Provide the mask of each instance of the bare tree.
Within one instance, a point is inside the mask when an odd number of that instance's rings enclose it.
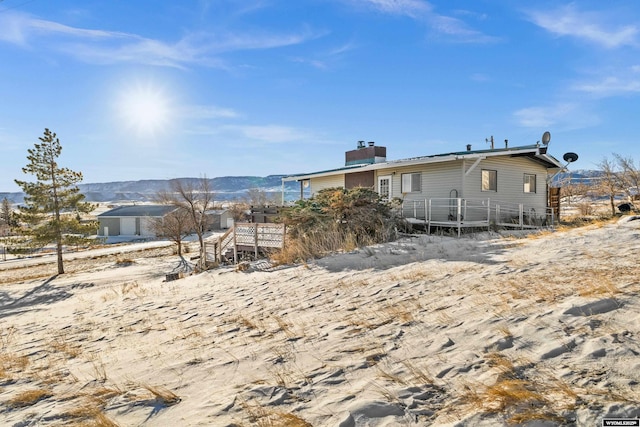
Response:
[[[625,157],[615,153],[613,155],[616,160],[617,165],[620,170],[620,179],[623,189],[631,201],[633,198],[633,188],[636,192],[640,190],[640,164],[636,165],[631,157]]]
[[[184,237],[193,232],[194,229],[190,212],[183,208],[177,208],[162,217],[154,218],[151,219],[151,227],[156,235],[165,237],[177,244],[177,253],[179,257],[182,257],[182,244]]]
[[[170,182],[170,190],[159,193],[159,199],[167,203],[187,211],[194,231],[198,237],[199,245],[199,267],[204,270],[206,266],[206,258],[204,236],[209,224],[209,219],[206,213],[214,207],[214,194],[212,190],[210,180],[205,176],[196,180],[184,179],[178,179]]]
[[[252,188],[247,191],[246,197],[246,201],[248,205],[256,207],[262,207],[277,204],[277,200],[264,190],[259,188]]]
[[[608,196],[612,215],[616,215],[615,204],[615,196],[621,192],[623,188],[623,186],[621,182],[619,173],[616,171],[614,163],[605,157],[598,165],[603,174],[600,179],[598,184],[598,188],[601,193]]]
[[[248,214],[247,216],[247,212],[250,208],[250,205],[248,203],[241,201],[237,201],[230,205],[229,209],[228,209],[233,219],[234,223],[242,222],[247,220]]]

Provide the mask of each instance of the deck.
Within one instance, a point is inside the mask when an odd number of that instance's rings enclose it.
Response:
[[[492,227],[519,229],[534,229],[553,226],[556,220],[553,209],[547,208],[545,212],[539,213],[533,207],[509,202],[494,201],[490,199],[433,198],[421,200],[404,201],[401,208],[403,217],[411,224],[424,226],[429,234],[432,227],[439,227],[456,229],[459,236],[464,228],[484,228],[488,230]]]

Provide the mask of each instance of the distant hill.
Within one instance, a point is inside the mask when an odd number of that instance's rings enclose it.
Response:
[[[575,170],[577,171],[562,172],[554,176],[552,183],[553,186],[557,186],[561,184],[565,184],[570,182],[572,184],[591,184],[598,180],[601,176],[602,178],[603,172],[599,170]]]
[[[89,202],[107,202],[111,201],[144,202],[152,201],[160,191],[169,189],[172,180],[139,180],[137,181],[123,181],[115,182],[78,184],[79,189]],[[271,175],[266,177],[248,176],[231,176],[211,178],[208,179],[217,201],[226,201],[242,199],[249,189],[256,188],[278,197],[282,194],[282,178],[288,175]],[[296,200],[299,196],[300,188],[298,182],[285,182],[285,200]],[[6,198],[14,203],[19,203],[23,201],[24,194],[20,192],[13,193],[0,193],[0,199]],[[179,180],[197,182],[201,178],[179,178]]]

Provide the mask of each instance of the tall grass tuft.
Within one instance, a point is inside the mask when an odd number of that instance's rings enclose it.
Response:
[[[45,399],[52,396],[53,394],[50,390],[46,389],[33,389],[31,390],[27,390],[20,393],[9,400],[8,406],[14,408],[31,406],[43,399]]]

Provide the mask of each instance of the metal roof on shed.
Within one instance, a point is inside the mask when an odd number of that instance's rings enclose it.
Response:
[[[147,216],[156,217],[161,217],[177,208],[171,205],[131,205],[129,206],[120,206],[98,215],[98,217],[143,217]]]

